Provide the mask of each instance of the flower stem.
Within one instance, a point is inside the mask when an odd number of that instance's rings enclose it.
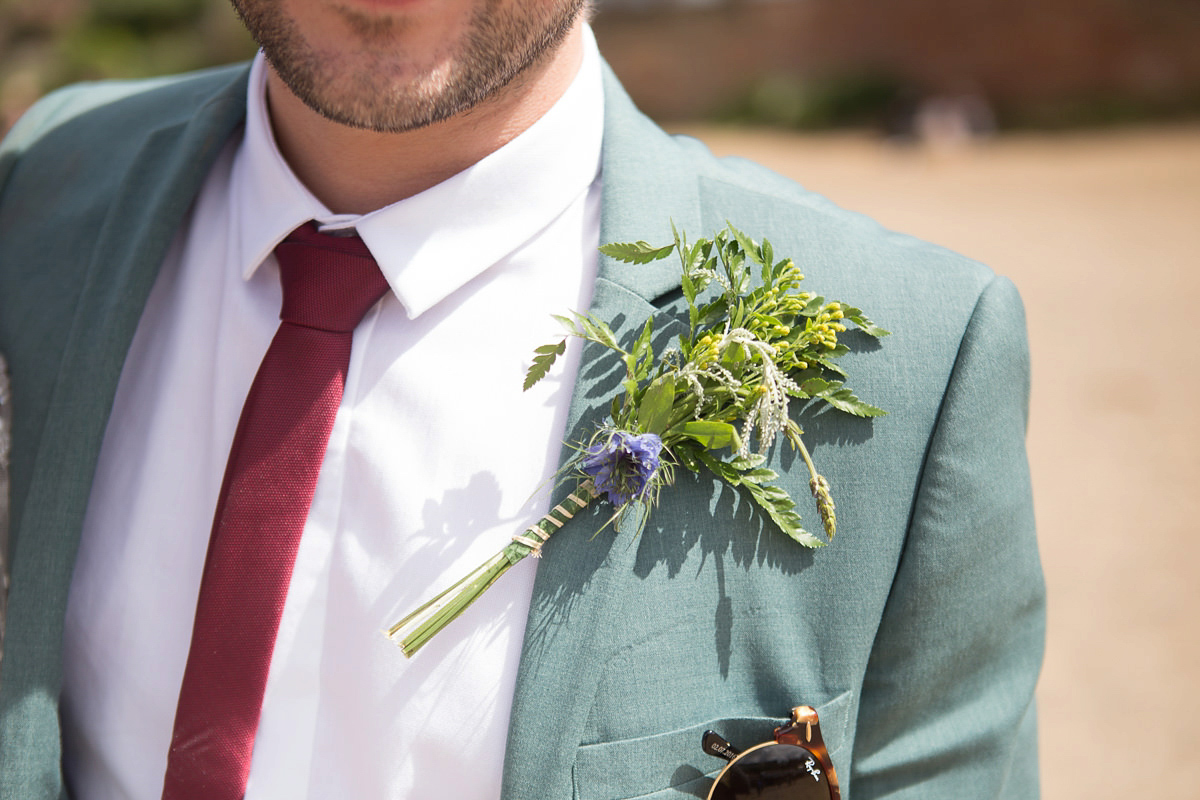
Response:
[[[796,436],[792,441],[796,444],[799,451],[809,470],[811,479],[817,479],[819,476],[814,463],[806,447],[800,437]]]
[[[832,539],[836,531],[836,520],[835,505],[832,498],[829,484],[826,478],[818,473],[810,455],[798,432],[789,436],[790,441],[796,446],[805,462],[810,473],[810,489],[817,504],[818,511],[823,523],[823,527],[828,537]]]
[[[596,497],[597,493],[591,481],[584,481],[561,503],[520,534],[501,550],[470,573],[422,605],[385,631],[386,636],[400,646],[405,656],[410,658],[434,636],[460,615],[510,568],[530,554],[540,558],[542,545],[562,526]]]

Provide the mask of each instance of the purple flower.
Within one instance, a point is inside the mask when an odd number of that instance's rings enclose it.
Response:
[[[580,463],[580,469],[591,478],[597,490],[607,494],[609,501],[619,508],[633,499],[641,497],[660,465],[659,456],[663,445],[658,435],[650,433],[637,435],[622,431],[611,431],[604,440],[587,448]]]

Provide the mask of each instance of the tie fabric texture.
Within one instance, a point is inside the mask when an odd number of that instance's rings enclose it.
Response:
[[[283,294],[280,326],[265,355],[248,394],[233,441],[216,510],[200,590],[192,637],[176,714],[163,791],[163,800],[237,800],[244,796],[270,662],[295,558],[343,391],[354,329],[389,287],[367,247],[358,237],[320,234],[313,222],[299,228],[276,248]]]

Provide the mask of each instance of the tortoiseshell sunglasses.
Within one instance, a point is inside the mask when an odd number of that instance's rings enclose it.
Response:
[[[774,730],[774,740],[739,751],[714,731],[705,731],[701,743],[705,752],[729,761],[717,777],[708,795],[709,800],[840,800],[838,781],[820,731],[817,713],[811,706],[798,706],[792,710],[792,721]]]

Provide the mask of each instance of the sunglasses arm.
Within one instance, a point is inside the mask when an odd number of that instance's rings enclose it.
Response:
[[[708,730],[703,734],[702,741],[702,747],[704,751],[710,755],[721,758],[727,761],[731,761],[742,752],[714,731]]]

